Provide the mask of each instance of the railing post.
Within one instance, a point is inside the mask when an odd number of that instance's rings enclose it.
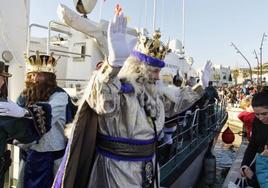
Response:
[[[207,106],[204,110],[204,117],[208,117],[208,118],[205,118],[205,128],[206,134],[207,136],[209,132],[208,129],[209,119],[208,107],[210,106]]]

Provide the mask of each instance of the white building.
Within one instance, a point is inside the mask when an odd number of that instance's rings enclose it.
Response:
[[[171,40],[169,44],[169,48],[171,49],[171,53],[168,53],[165,58],[164,60],[166,64],[164,68],[162,69],[160,73],[162,77],[163,77],[167,76],[171,78],[179,72],[180,76],[185,79],[188,80],[194,79],[198,77],[198,73],[197,70],[191,65],[195,62],[194,61],[192,57],[186,57],[184,53],[181,41],[177,39],[173,39],[175,40]]]
[[[230,66],[226,67],[225,67],[221,65],[215,65],[214,63],[213,68],[213,73],[212,80],[214,83],[214,85],[220,86],[224,84],[228,84],[228,85],[232,84],[232,81],[231,70]]]

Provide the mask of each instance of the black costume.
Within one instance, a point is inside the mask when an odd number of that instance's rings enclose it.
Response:
[[[0,116],[0,187],[3,187],[4,181],[4,177],[5,173],[8,169],[11,163],[10,155],[10,151],[6,151],[6,145],[9,141],[11,144],[14,139],[18,140],[21,143],[30,143],[34,141],[38,141],[41,137],[45,133],[50,130],[51,126],[50,122],[51,122],[51,107],[44,104],[38,104],[28,108],[29,114],[27,117],[18,118],[5,116]],[[4,99],[0,99],[0,101],[4,101]],[[45,121],[39,121],[43,119]]]
[[[214,104],[216,100],[215,99],[219,100],[219,97],[216,89],[212,86],[209,86],[205,88],[205,91],[207,96],[209,100],[209,104]]]
[[[241,166],[245,165],[250,166],[251,162],[253,161],[256,154],[256,153],[260,153],[263,152],[264,148],[268,141],[268,126],[267,124],[263,124],[260,120],[255,117],[254,121],[253,122],[253,126],[251,138],[248,146],[246,150],[242,161]],[[257,187],[256,183],[257,183],[255,174],[251,182],[250,180],[249,182],[251,185],[252,186]],[[255,172],[255,165],[254,163],[251,167],[252,171]]]

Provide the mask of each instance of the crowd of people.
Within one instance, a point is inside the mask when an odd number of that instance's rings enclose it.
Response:
[[[256,84],[246,83],[248,84],[239,84],[232,86],[224,85],[218,88],[218,92],[220,97],[226,99],[228,103],[232,106],[236,107],[240,107],[239,106],[243,100],[245,98],[250,95],[252,96],[253,95],[260,89],[258,85]]]

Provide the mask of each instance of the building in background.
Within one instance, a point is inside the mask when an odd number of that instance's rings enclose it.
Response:
[[[214,64],[213,67],[213,75],[212,80],[214,85],[216,86],[227,85],[231,85],[233,80],[231,72],[231,68],[230,66],[226,67],[221,65],[218,65]]]
[[[234,68],[230,71],[232,72],[233,84],[246,84],[246,82],[250,80],[250,76],[249,69],[247,68],[241,68],[235,67],[237,68]],[[262,67],[262,84],[265,85],[267,84],[268,76],[268,63],[264,63]],[[252,78],[254,83],[260,84],[260,69],[259,69],[256,67],[255,66],[252,70]]]

